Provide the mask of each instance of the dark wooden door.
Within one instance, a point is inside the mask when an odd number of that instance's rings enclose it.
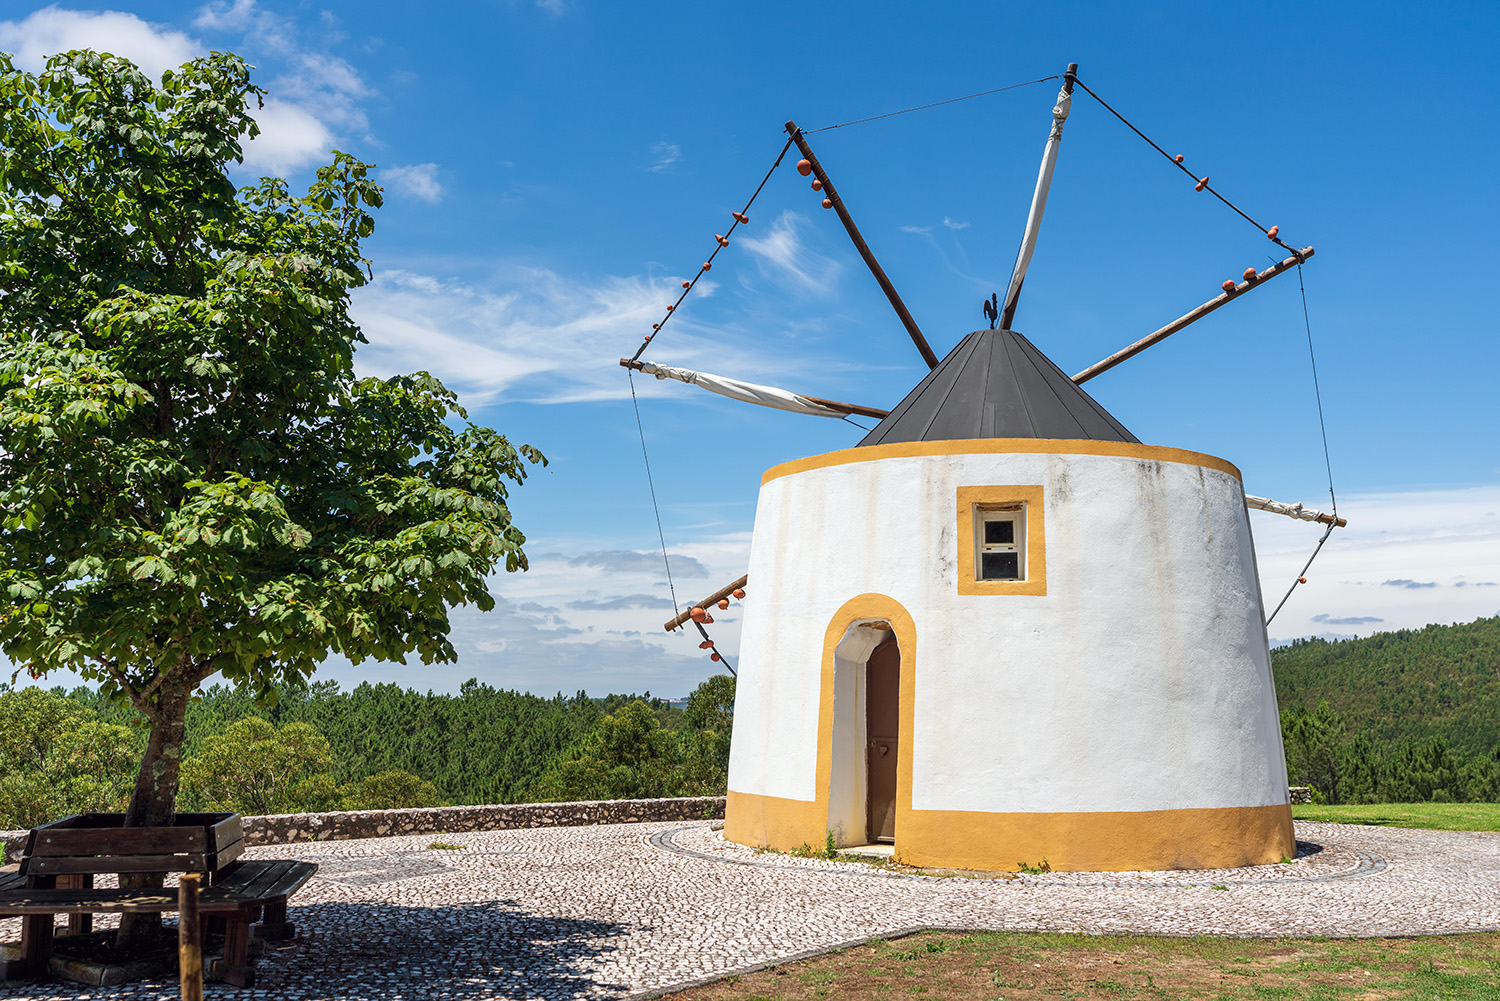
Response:
[[[871,841],[894,842],[895,831],[899,729],[900,652],[893,637],[878,646],[867,663],[866,733],[867,737],[867,797],[868,835]]]

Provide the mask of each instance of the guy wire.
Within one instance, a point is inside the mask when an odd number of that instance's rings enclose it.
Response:
[[[630,383],[632,398],[640,436],[648,483],[658,530],[664,564],[675,615],[680,613],[675,593],[659,510],[647,453],[643,427],[639,410],[639,406],[633,382],[633,372],[627,368],[627,373]]]

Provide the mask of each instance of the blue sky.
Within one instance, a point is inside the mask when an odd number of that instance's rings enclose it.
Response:
[[[476,419],[541,448],[551,460],[513,499],[534,569],[496,578],[497,611],[455,613],[456,666],[326,665],[324,676],[450,690],[471,676],[508,689],[684,694],[713,670],[689,639],[660,632],[670,610],[629,386],[619,366],[690,278],[782,147],[786,119],[810,129],[1060,73],[1070,60],[1093,89],[1289,242],[1318,248],[1304,272],[1341,511],[1352,525],[1333,537],[1270,635],[1359,634],[1500,613],[1500,472],[1497,319],[1500,8],[1487,4],[628,4],[543,0],[428,6],[239,0],[221,3],[130,3],[111,8],[7,6],[0,45],[33,70],[46,53],[80,45],[120,52],[154,71],[213,48],[241,52],[271,93],[243,177],[276,172],[302,183],[335,145],[380,165],[389,198],[367,247],[377,279],[354,303],[369,340],[356,363],[367,374],[428,369],[462,393]],[[1014,325],[1070,373],[1215,295],[1222,280],[1267,264],[1277,249],[1154,153],[1084,94],[1070,117],[1043,230]],[[1058,85],[1052,82],[810,137],[872,247],[940,355],[983,323],[980,302],[1007,282]],[[645,357],[872,406],[892,407],[926,370],[838,224],[793,168],[794,154],[770,180],[742,229]],[[1087,386],[1141,440],[1219,454],[1241,466],[1248,492],[1323,507],[1328,489],[1296,274],[1280,278]],[[846,423],[752,408],[674,383],[635,380],[679,599],[699,597],[744,572],[760,472],[779,461],[853,445],[863,433]],[[1274,605],[1318,539],[1314,526],[1253,515],[1267,602]],[[738,610],[720,615],[714,636],[734,659]]]

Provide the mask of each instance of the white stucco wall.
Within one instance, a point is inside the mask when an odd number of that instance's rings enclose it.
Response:
[[[772,479],[761,489],[752,545],[729,782],[732,791],[813,801],[824,634],[837,608],[856,595],[875,591],[903,604],[917,631],[912,784],[914,809],[1008,812],[1078,812],[1262,806],[1286,802],[1285,770],[1248,521],[1241,484],[1232,474],[1200,465],[1119,456],[993,453],[883,458],[811,469]],[[1037,484],[1044,487],[1046,596],[957,594],[957,487]],[[838,804],[856,794],[844,770],[848,749],[836,759],[829,813],[855,812]]]

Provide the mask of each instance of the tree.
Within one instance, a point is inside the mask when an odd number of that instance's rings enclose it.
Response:
[[[728,675],[714,675],[699,685],[688,697],[681,736],[684,746],[684,762],[685,792],[691,795],[723,795],[727,787],[727,776],[732,730],[736,680]]]
[[[210,809],[255,814],[318,812],[337,808],[341,795],[329,771],[332,764],[329,742],[307,723],[293,722],[279,728],[259,717],[247,717],[228,726],[222,733],[205,738],[197,754],[183,762],[182,778],[185,791]]]
[[[573,757],[556,763],[538,782],[532,793],[537,801],[601,800],[660,797],[672,794],[674,781],[680,765],[680,752],[671,734],[664,730],[647,702],[637,699],[600,718]]]
[[[193,61],[153,82],[127,60],[80,50],[52,58],[39,76],[21,72],[0,54],[0,582],[0,649],[34,677],[67,667],[131,703],[149,722],[149,736],[128,808],[127,825],[167,824],[175,813],[187,703],[195,690],[213,674],[266,695],[276,683],[301,683],[331,651],[358,663],[368,658],[451,662],[449,608],[462,602],[492,608],[485,577],[501,562],[512,572],[526,567],[522,533],[511,523],[506,492],[542,454],[468,422],[454,395],[426,372],[388,379],[355,378],[351,359],[362,335],[348,314],[350,295],[370,274],[359,250],[382,196],[368,165],[338,151],[303,197],[275,178],[237,190],[226,172],[257,129],[250,111],[261,95],[241,58],[221,52]]]
[[[405,771],[392,769],[369,776],[344,788],[342,794],[342,808],[346,810],[375,810],[425,808],[445,805],[433,784]]]
[[[108,724],[92,717],[74,701],[58,693],[33,687],[14,691],[0,691],[0,829],[33,827],[69,813],[118,809],[128,796],[140,750],[140,735],[123,726]]]

